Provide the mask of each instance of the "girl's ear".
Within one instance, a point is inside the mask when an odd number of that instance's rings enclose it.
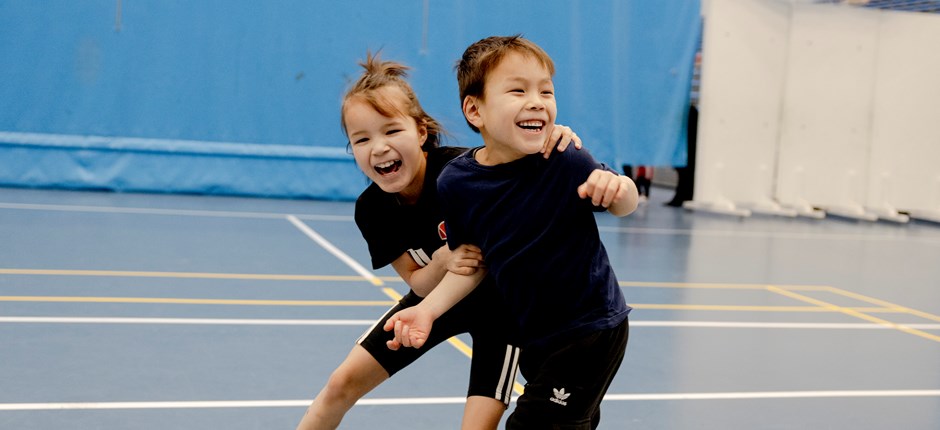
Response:
[[[421,123],[417,124],[417,129],[419,137],[419,146],[423,146],[427,140],[428,136],[428,130],[426,121],[422,121]]]
[[[465,117],[468,122],[479,129],[483,125],[479,108],[480,100],[474,96],[466,96],[463,102],[463,112]]]

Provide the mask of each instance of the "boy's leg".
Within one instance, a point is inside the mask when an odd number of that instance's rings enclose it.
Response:
[[[463,430],[496,430],[507,406],[500,401],[492,397],[476,396],[469,396],[465,405],[464,413],[461,428]]]
[[[624,321],[619,327],[593,333],[583,338],[555,348],[527,349],[519,366],[527,382],[524,393],[517,401],[517,405],[507,422],[506,429],[537,429],[582,430],[597,428],[600,416],[600,404],[623,359],[629,332],[628,322]]]
[[[473,322],[469,331],[473,339],[473,347],[467,403],[465,408],[462,426],[462,430],[479,429],[495,430],[510,401],[518,367],[519,349],[508,343],[508,322],[499,318],[499,315],[509,315],[499,305],[499,299],[491,285],[484,284],[477,287],[475,291],[462,302],[460,308],[454,307],[455,315],[463,320]]]

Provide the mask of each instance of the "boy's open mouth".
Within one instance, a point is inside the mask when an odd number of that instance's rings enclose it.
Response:
[[[525,130],[534,132],[538,132],[542,130],[545,124],[544,121],[538,120],[529,120],[516,123],[518,124],[516,125]]]
[[[380,163],[374,166],[375,171],[381,175],[385,175],[393,173],[398,171],[402,165],[402,160],[391,160],[386,162]]]

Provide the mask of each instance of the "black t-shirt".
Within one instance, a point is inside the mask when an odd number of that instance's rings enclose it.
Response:
[[[418,201],[413,205],[401,204],[395,194],[386,193],[375,183],[370,184],[360,195],[356,202],[355,213],[355,220],[360,231],[367,243],[371,257],[373,269],[378,269],[389,264],[406,252],[410,253],[417,263],[423,267],[431,258],[434,251],[446,244],[446,236],[441,205],[438,199],[436,181],[445,164],[468,149],[459,147],[438,147],[427,152],[427,164],[423,189]]]
[[[554,153],[547,161],[538,153],[504,164],[489,166],[478,163],[470,152],[451,161],[440,176],[438,186],[452,248],[466,243],[480,246],[490,274],[517,322],[518,338],[522,347],[569,340],[586,333],[615,327],[625,320],[629,311],[599,235],[593,212],[605,209],[593,206],[590,199],[579,198],[577,189],[595,169],[611,169],[594,160],[587,149]]]

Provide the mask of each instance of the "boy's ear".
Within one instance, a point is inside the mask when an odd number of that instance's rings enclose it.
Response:
[[[482,127],[482,121],[479,106],[480,100],[474,96],[465,96],[463,103],[463,112],[466,119],[469,123],[478,128]]]

